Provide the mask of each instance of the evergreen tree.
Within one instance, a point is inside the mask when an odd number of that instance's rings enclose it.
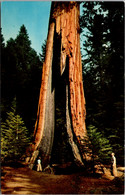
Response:
[[[46,47],[46,44],[47,40],[44,40],[44,42],[42,46],[42,54],[40,55],[41,57],[42,62],[46,61],[45,60]]]
[[[11,103],[13,99],[16,95],[17,76],[16,74],[17,72],[16,66],[17,60],[17,56],[15,46],[16,48],[15,40],[11,38],[8,40],[4,51],[4,56],[2,54],[2,57],[4,57],[4,63],[3,61],[2,67],[2,71],[4,71],[4,74],[2,76],[2,98],[3,98],[5,102],[4,104],[6,112],[7,112],[11,105]]]
[[[36,114],[37,112],[38,96],[41,83],[41,78],[42,70],[41,72],[42,67],[42,63],[39,57],[36,52],[32,47],[31,49],[31,42],[28,35],[26,27],[22,25],[16,39],[15,39],[17,51],[17,57],[18,61],[17,66],[17,83],[18,83],[16,91],[17,97],[18,106],[18,110],[21,115],[25,120],[25,122],[28,128],[31,132],[33,131],[33,127],[35,123]]]
[[[22,156],[25,151],[25,150],[28,145],[30,141],[30,137],[29,137],[27,128],[26,128],[22,119],[16,112],[16,108],[15,101],[14,99],[14,103],[12,107],[11,106],[11,111],[7,113],[7,118],[5,122],[2,122],[1,127],[1,153],[2,159],[3,161],[6,157],[10,159],[14,159]]]
[[[83,145],[83,149],[82,147],[83,152],[87,152],[86,151],[91,154],[92,160],[92,168],[94,172],[94,166],[99,163],[101,162],[101,163],[105,164],[110,163],[112,148],[112,147],[108,139],[94,126],[90,125],[87,130],[88,134],[88,138],[87,138],[83,140],[80,140],[84,143]]]
[[[99,2],[85,2],[84,5],[84,14],[82,18],[82,23],[83,29],[87,27],[86,34],[86,40],[84,44],[84,49],[86,52],[86,56],[84,60],[83,61],[84,66],[85,82],[85,90],[87,95],[86,100],[88,99],[90,106],[91,110],[88,114],[92,111],[93,119],[91,119],[93,125],[103,128],[104,126],[103,122],[104,120],[106,124],[106,112],[105,103],[107,99],[106,94],[107,96],[107,82],[108,82],[105,76],[105,71],[107,64],[107,52],[108,54],[107,45],[108,43],[106,39],[106,31],[107,33],[106,25],[104,22],[106,16],[102,13],[101,6],[100,8]],[[91,93],[93,94],[93,98],[89,98]],[[90,88],[86,87],[88,84]],[[90,123],[89,120],[88,123]]]
[[[2,32],[2,28],[0,28],[1,38],[0,42],[1,40],[1,50],[5,48],[4,38]]]
[[[123,115],[124,117],[123,108],[124,101],[123,98],[124,89],[123,85],[124,81],[123,74],[124,70],[124,59],[123,55],[124,47],[124,21],[123,23],[124,6],[123,2],[83,2],[83,14],[81,18],[81,27],[84,32],[84,35],[86,38],[83,45],[85,54],[83,62],[84,78],[84,85],[86,97],[87,117],[87,127],[91,124],[95,126],[103,132],[108,139],[109,139],[114,151],[118,155],[121,163],[121,156],[123,156],[124,134]]]
[[[98,129],[91,125],[88,128],[88,134],[91,144],[91,146],[90,144],[92,152],[93,158],[97,159],[96,158],[96,157],[100,159],[99,160],[102,162],[105,162],[110,159],[109,153],[110,155],[112,151],[112,148],[110,144],[108,139],[104,137],[104,136],[100,131],[99,133]]]
[[[1,41],[0,53],[1,57],[1,66],[4,67],[5,55],[5,47],[4,38],[2,32],[2,28],[0,28],[1,38],[0,42]],[[1,70],[1,74],[0,75],[3,79],[4,81],[5,77],[5,68],[2,68]],[[2,99],[1,102],[1,110],[4,110],[4,102],[3,104],[4,99]]]
[[[31,40],[30,42],[26,27],[23,24],[20,28],[19,34],[17,36],[15,40],[16,44],[17,52],[17,56],[18,60],[17,65],[19,68],[20,69],[25,71],[26,72],[30,67],[29,59],[29,55],[31,48]]]
[[[15,96],[17,97],[17,110],[20,115],[23,119],[30,132],[33,130],[33,126],[35,123],[38,101],[38,96],[41,83],[42,65],[40,58],[37,54],[35,50],[31,47],[31,42],[28,35],[26,27],[22,25],[16,38],[17,39],[12,39],[8,40],[5,49],[4,53],[6,57],[5,58],[4,62],[2,65],[2,117],[3,121],[4,121],[6,117],[6,113],[9,109],[12,101]],[[2,57],[3,59],[3,55],[2,53]]]

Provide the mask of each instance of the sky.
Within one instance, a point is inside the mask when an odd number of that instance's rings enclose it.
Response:
[[[31,41],[31,46],[38,54],[41,53],[41,47],[47,37],[49,20],[50,10],[51,5],[51,1],[4,1],[5,2],[1,2],[1,24],[2,32],[5,42],[11,38],[15,39],[18,33],[19,33],[20,27],[24,24],[27,30],[27,32]]]
[[[51,1],[2,1],[1,4],[1,22],[2,32],[5,42],[11,38],[15,39],[18,33],[19,33],[20,27],[24,24],[27,30],[27,32],[31,41],[31,46],[38,54],[41,53],[41,47],[44,42],[45,39],[46,41],[48,30],[49,20],[51,4]]]

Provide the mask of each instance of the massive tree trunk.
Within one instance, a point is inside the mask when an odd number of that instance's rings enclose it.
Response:
[[[85,158],[84,154],[80,151],[81,140],[87,135],[85,123],[86,111],[85,104],[85,100],[83,87],[82,72],[81,56],[80,49],[80,37],[79,14],[79,2],[52,2],[50,18],[48,34],[46,49],[45,61],[43,65],[42,79],[39,99],[38,108],[37,118],[34,131],[34,141],[30,149],[30,156],[28,160],[32,167],[38,155],[41,155],[42,159],[42,163],[44,167],[49,164],[53,154],[52,150],[54,142],[54,137],[56,133],[55,129],[56,127],[55,113],[56,109],[55,101],[58,90],[62,87],[64,91],[63,95],[65,95],[65,101],[63,106],[65,107],[66,122],[66,130],[70,151],[71,152],[74,160],[78,165],[83,165],[83,158]],[[60,87],[58,85],[61,79]]]

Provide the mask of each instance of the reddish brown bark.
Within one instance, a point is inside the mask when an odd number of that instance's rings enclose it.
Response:
[[[83,165],[83,159],[84,155],[82,154],[78,145],[79,143],[81,146],[81,140],[87,135],[85,123],[86,111],[85,104],[85,100],[83,87],[82,72],[81,56],[80,47],[80,37],[79,14],[79,2],[54,2],[52,3],[49,27],[46,49],[45,61],[43,65],[42,80],[39,99],[38,108],[37,118],[34,131],[34,143],[31,147],[33,152],[30,161],[34,162],[39,152],[40,147],[44,154],[43,161],[46,160],[48,164],[51,153],[54,136],[54,106],[55,102],[54,97],[54,89],[52,89],[52,82],[53,72],[52,74],[53,61],[52,61],[55,55],[53,48],[57,46],[54,45],[54,39],[59,37],[60,41],[60,45],[55,49],[60,51],[60,60],[59,64],[60,70],[60,76],[62,76],[66,70],[66,67],[68,67],[68,81],[66,85],[66,118],[67,132],[69,139],[70,146],[71,146],[75,161],[79,164]],[[46,116],[49,116],[51,113],[51,117],[49,121]],[[76,141],[74,141],[74,134],[76,138]],[[50,128],[46,125],[49,123]],[[49,144],[45,144],[46,141]]]

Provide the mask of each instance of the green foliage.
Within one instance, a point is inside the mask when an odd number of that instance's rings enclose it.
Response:
[[[42,62],[46,61],[45,60],[46,47],[47,40],[44,40],[44,42],[42,46],[42,54],[40,55],[41,57]]]
[[[1,48],[2,50],[5,46],[4,39],[2,32],[2,28],[0,28],[1,38]]]
[[[91,142],[90,147],[92,151],[93,157],[99,156],[98,157],[100,160],[101,161],[105,162],[110,159],[110,155],[108,154],[111,154],[112,150],[112,148],[110,144],[108,139],[104,137],[102,133],[97,130],[97,128],[95,128],[95,127],[91,125],[91,126],[88,127],[88,134],[90,142]]]
[[[2,108],[1,113],[3,121],[5,121],[6,115],[11,105],[12,100],[16,95],[17,101],[17,110],[20,115],[23,119],[27,127],[32,131],[33,131],[33,127],[35,123],[36,117],[40,85],[41,85],[42,63],[40,59],[40,55],[39,57],[36,52],[31,46],[31,42],[29,39],[28,33],[26,27],[22,25],[16,38],[14,39],[10,38],[10,40],[8,40],[3,53],[2,54],[2,85],[4,88],[2,87],[2,92],[1,96],[2,100]]]
[[[105,164],[109,162],[111,158],[111,155],[110,155],[112,151],[112,148],[110,143],[108,139],[99,131],[98,130],[97,128],[91,125],[90,125],[87,130],[88,134],[88,138],[87,138],[83,140],[82,140],[84,144],[83,145],[83,152],[86,152],[91,154],[92,155],[93,163],[94,164],[98,163],[97,162],[97,161],[101,162]]]
[[[15,105],[11,107],[11,111],[7,113],[7,117],[6,121],[1,123],[1,156],[3,161],[5,158],[14,159],[22,156],[25,151],[25,150],[28,145],[30,141],[30,137],[29,137],[27,128],[26,128],[22,119],[16,112],[16,107]]]
[[[121,154],[123,157],[124,137],[124,120],[123,122],[124,114],[124,79],[123,75],[124,69],[124,53],[123,55],[124,47],[124,8],[124,2],[83,2],[83,13],[81,17],[81,28],[84,32],[84,36],[83,49],[84,49],[83,68],[84,87],[86,100],[87,116],[86,121],[87,125],[87,129],[90,124],[98,128],[98,131],[104,134],[105,137],[108,138],[115,152],[119,156],[121,161]]]
[[[124,138],[123,140],[124,136],[124,132],[120,131],[122,130],[118,128],[113,130],[109,128],[110,129],[106,128],[108,129],[105,129],[106,134],[109,135],[108,138],[110,142],[111,146],[112,144],[113,152],[115,153],[117,160],[117,164],[124,165]],[[112,131],[113,133],[113,134],[111,133]]]

